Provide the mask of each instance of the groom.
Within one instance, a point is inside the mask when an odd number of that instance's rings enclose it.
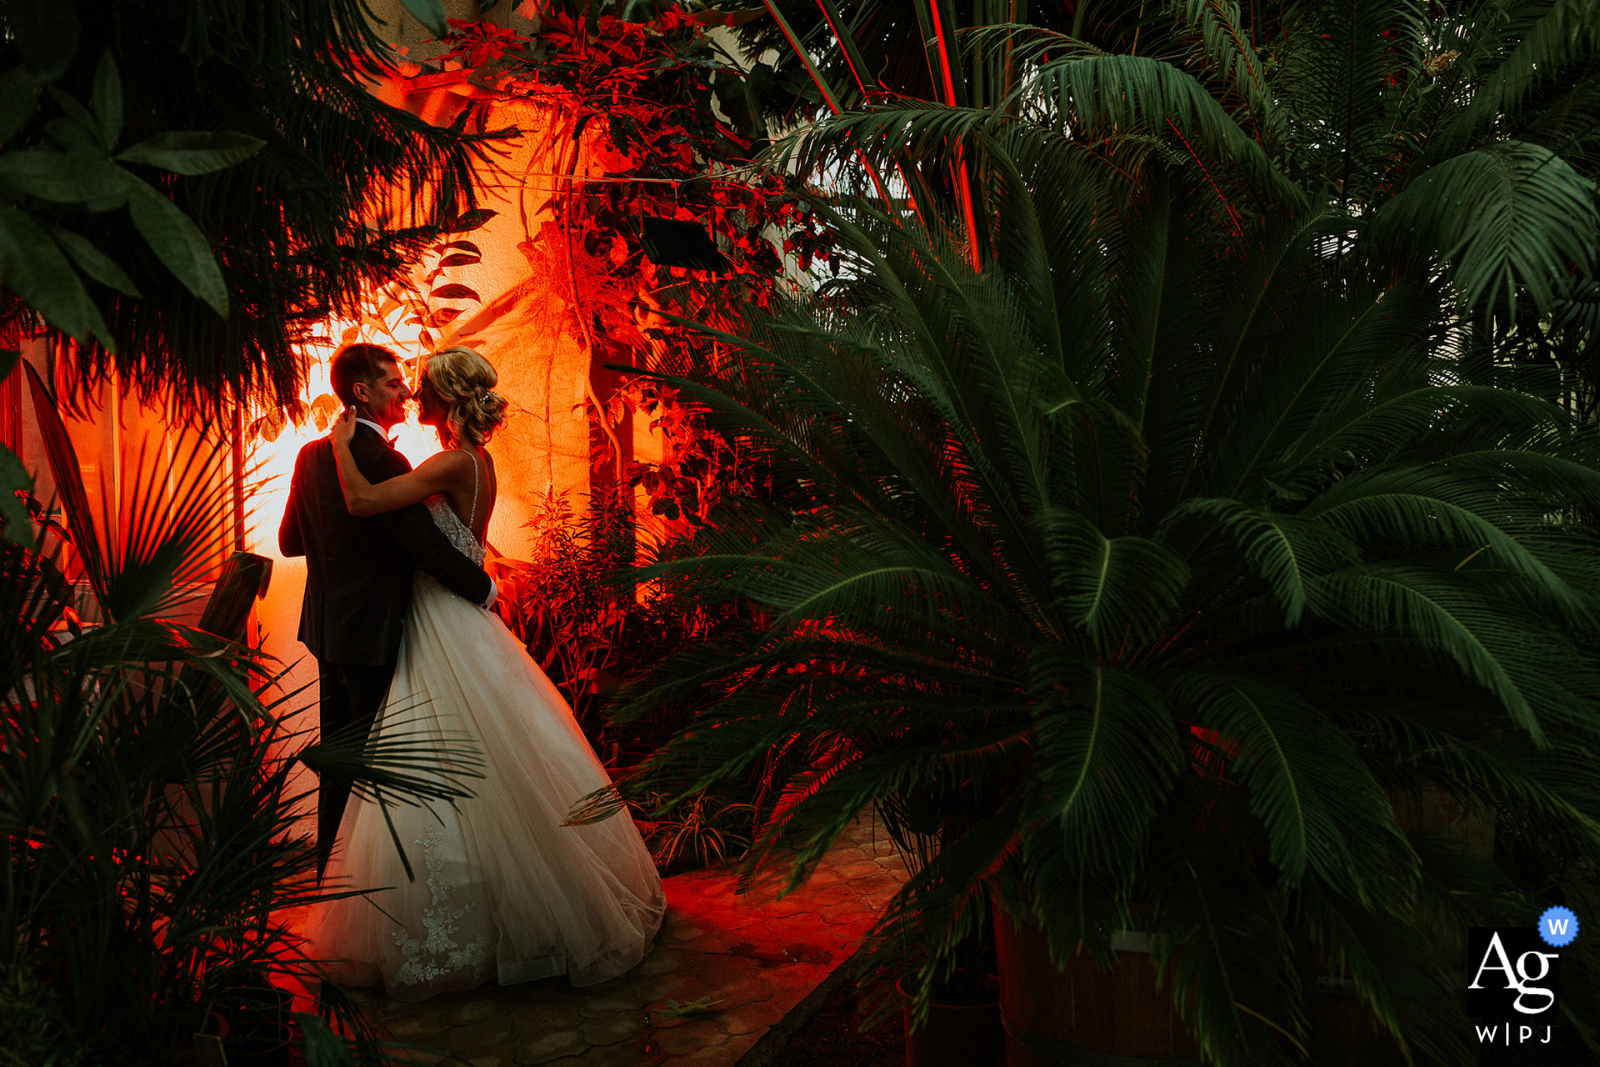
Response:
[[[498,591],[488,575],[451,545],[422,503],[364,519],[351,516],[345,506],[330,437],[306,444],[298,455],[278,541],[284,557],[307,557],[307,576],[298,636],[318,662],[320,685],[320,726],[323,739],[354,725],[369,730],[382,703],[396,665],[402,625],[410,606],[413,572],[419,568],[468,601],[489,607]],[[387,442],[390,430],[405,419],[405,404],[412,396],[392,351],[372,344],[351,344],[336,353],[331,368],[332,389],[340,401],[355,410],[358,424],[350,446],[358,468],[374,484],[411,470],[409,462]],[[319,881],[330,856],[352,783],[324,774],[319,786],[317,848]]]

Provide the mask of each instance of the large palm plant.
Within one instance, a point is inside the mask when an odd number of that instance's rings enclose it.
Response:
[[[1557,825],[1574,855],[1600,859],[1600,804],[1584,775],[1599,735],[1600,664],[1578,636],[1594,626],[1598,548],[1577,514],[1600,488],[1600,445],[1546,397],[1552,383],[1498,366],[1427,259],[1367,255],[1338,210],[1286,212],[1265,193],[1266,222],[1242,224],[1216,210],[1215,184],[1147,141],[1107,156],[1005,122],[966,142],[986,181],[987,268],[977,273],[953,237],[859,202],[828,207],[850,259],[841,281],[725,336],[722,366],[666,378],[770,462],[775,499],[732,506],[694,546],[652,567],[714,599],[750,599],[766,610],[766,629],[679,655],[627,694],[632,715],[693,692],[720,694],[628,787],[693,791],[744,773],[774,745],[809,745],[831,757],[766,826],[755,863],[797,843],[797,882],[854,814],[873,803],[941,812],[946,846],[895,899],[878,930],[883,945],[921,929],[932,952],[919,974],[925,991],[984,912],[989,894],[1042,925],[1059,960],[1081,941],[1102,954],[1119,924],[1151,929],[1170,995],[1215,1063],[1283,1063],[1308,1041],[1296,958],[1353,981],[1372,1016],[1411,1049],[1450,1062],[1469,1031],[1451,988],[1446,930],[1534,915],[1522,888],[1492,863],[1399,827],[1391,802],[1428,782],[1519,824]]]
[[[768,7],[825,100],[835,105],[886,107],[910,124],[1019,115],[1089,148],[1121,149],[1132,136],[1204,167],[1219,209],[1241,226],[1259,214],[1258,194],[1264,182],[1308,203],[1374,222],[1372,236],[1411,253],[1436,256],[1464,307],[1494,324],[1504,341],[1572,363],[1593,334],[1592,274],[1600,247],[1595,209],[1596,131],[1600,129],[1600,7],[1594,0],[1490,0],[1469,4],[1423,4],[1410,0],[1352,4],[1310,0],[1242,5],[1224,0],[1175,0],[1149,5],[1047,4],[990,0],[959,8],[946,0],[770,1]],[[862,146],[888,152],[885,166],[909,183],[921,206],[943,191],[981,246],[983,215],[970,209],[967,182],[941,173],[950,161],[916,150],[917,131],[874,126],[861,131]],[[781,35],[762,21],[743,28],[757,50],[777,44]]]

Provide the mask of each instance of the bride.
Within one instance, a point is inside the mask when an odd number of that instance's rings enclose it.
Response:
[[[331,979],[350,985],[384,984],[393,999],[413,1001],[497,979],[503,985],[566,973],[574,985],[592,985],[629,970],[648,953],[666,906],[659,876],[633,822],[623,816],[584,826],[562,825],[574,801],[610,782],[560,693],[495,615],[448,592],[430,577],[418,571],[395,674],[372,740],[394,737],[472,738],[487,760],[476,797],[450,804],[390,805],[388,813],[418,877],[408,880],[380,807],[368,798],[351,799],[325,881],[355,887],[390,887],[333,901],[315,916],[306,936]],[[482,445],[503,420],[507,402],[492,390],[498,375],[477,351],[453,346],[428,358],[419,383],[420,421],[435,428],[445,449],[410,472],[374,485],[359,474],[350,447],[355,418],[347,411],[332,432],[341,485],[351,514],[368,516],[425,500],[437,524],[463,552],[481,564],[485,534],[498,492],[494,464]]]

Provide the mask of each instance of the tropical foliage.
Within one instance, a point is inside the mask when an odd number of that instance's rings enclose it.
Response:
[[[302,378],[292,350],[299,335],[333,312],[352,310],[362,292],[398,277],[410,256],[473,206],[473,170],[494,135],[435,127],[370,95],[363,78],[389,68],[394,58],[360,0],[282,4],[211,3],[83,5],[73,2],[7,4],[0,55],[0,196],[6,299],[0,310],[12,338],[32,330],[32,312],[81,341],[71,368],[91,377],[116,367],[143,396],[171,387],[180,403],[211,410],[230,394],[286,404],[298,394]]]
[[[299,827],[313,771],[346,775],[387,801],[466,796],[473,762],[397,742],[376,753],[357,735],[304,744],[300,693],[279,693],[269,663],[240,641],[247,611],[266,581],[267,561],[239,553],[226,561],[215,518],[232,505],[223,456],[191,434],[177,441],[170,456],[142,455],[122,499],[93,514],[68,440],[42,383],[34,379],[35,402],[63,505],[60,521],[40,507],[35,549],[0,544],[0,826],[9,856],[0,889],[0,916],[13,936],[0,963],[0,1020],[17,1063],[140,1063],[169,1061],[219,1014],[231,1020],[230,1053],[243,1057],[283,1046],[301,1029],[309,1056],[349,1063],[347,1043],[315,1015],[291,1016],[284,987],[314,972],[294,931],[292,910],[329,899],[339,891],[317,886],[315,848]],[[360,1063],[378,1062],[380,1048],[358,1009],[331,986],[324,989],[324,1011],[358,1034]],[[197,621],[180,623],[171,613],[199,588],[213,589]]]
[[[732,502],[693,546],[645,570],[696,583],[707,599],[750,599],[765,609],[766,628],[682,653],[629,693],[633,714],[708,688],[721,697],[625,787],[689,794],[746,773],[774,745],[804,745],[830,758],[765,824],[754,862],[777,862],[791,844],[798,883],[854,814],[875,801],[935,812],[945,845],[895,900],[878,931],[884,947],[921,934],[931,953],[918,975],[924,994],[985,916],[989,894],[1043,926],[1058,960],[1080,943],[1108,959],[1111,932],[1134,923],[1152,932],[1169,994],[1215,1063],[1290,1063],[1309,1044],[1298,960],[1353,982],[1374,1019],[1415,1055],[1456,1063],[1470,1032],[1453,990],[1453,954],[1464,926],[1526,921],[1538,902],[1496,862],[1400,827],[1393,804],[1432,782],[1472,809],[1515,814],[1500,825],[1557,826],[1583,867],[1600,860],[1600,803],[1586,781],[1596,741],[1595,538],[1581,517],[1600,484],[1600,442],[1561,406],[1555,372],[1505,364],[1480,321],[1455,314],[1472,285],[1422,247],[1351,238],[1362,222],[1330,197],[1312,198],[1181,71],[1089,55],[1048,83],[1077,109],[1070,129],[980,112],[897,104],[826,125],[807,145],[968,163],[979,227],[941,223],[930,199],[887,212],[867,199],[821,204],[849,254],[839,283],[716,336],[729,355],[717,368],[666,378],[772,466],[774,500]],[[1170,127],[1218,154],[1174,153],[1153,131],[1157,98],[1131,90],[1115,115],[1101,84],[1134,85],[1195,101]],[[1582,1029],[1594,989],[1592,964],[1574,956],[1570,1020]],[[1223,182],[1252,194],[1248,215],[1217,195]]]
[[[1014,116],[1103,154],[1141,143],[1204,167],[1218,210],[1236,228],[1260,217],[1265,189],[1369,223],[1375,239],[1438,258],[1463,306],[1493,323],[1500,346],[1586,368],[1595,315],[1597,133],[1600,128],[1600,6],[1590,0],[1430,5],[1401,0],[1353,5],[1318,2],[1250,4],[1187,0],[1137,7],[1079,2],[1044,9],[1022,3],[977,3],[968,10],[934,0],[858,3],[841,12],[831,0],[771,8],[779,26],[754,22],[743,30],[757,48],[776,45],[782,37],[821,56],[815,65],[797,52],[778,65],[803,63],[833,111],[850,104],[908,112],[905,127],[870,125],[862,140],[894,151],[882,171],[907,183],[920,204],[945,202],[982,245],[982,213],[971,210],[975,176],[918,147],[928,124]]]

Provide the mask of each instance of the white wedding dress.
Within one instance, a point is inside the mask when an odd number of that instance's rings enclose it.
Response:
[[[306,930],[309,951],[333,980],[351,986],[384,983],[391,998],[407,1002],[474,987],[492,978],[508,985],[566,973],[573,985],[588,986],[621,974],[638,964],[651,947],[666,904],[660,878],[635,826],[625,812],[585,827],[562,825],[575,801],[610,782],[559,691],[495,615],[448,592],[419,571],[389,694],[373,733],[373,742],[423,736],[459,746],[464,736],[483,753],[485,778],[466,782],[477,797],[448,804],[405,805],[390,801],[388,810],[417,877],[409,882],[378,804],[351,796],[323,886],[377,890],[322,905]],[[436,522],[458,548],[481,564],[484,550],[442,498],[427,501]]]

